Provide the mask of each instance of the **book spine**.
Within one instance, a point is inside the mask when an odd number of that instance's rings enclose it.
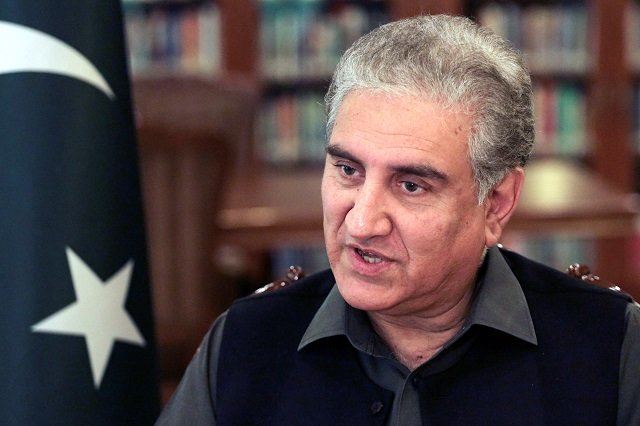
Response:
[[[165,3],[129,3],[125,9],[125,19],[131,69],[133,75],[158,72],[163,73],[188,74],[199,73],[209,75],[215,75],[221,71],[221,31],[219,10],[214,2],[197,2],[181,4]]]
[[[588,68],[590,60],[587,47],[588,23],[587,8],[581,4],[519,4],[514,1],[504,3],[488,3],[480,8],[477,15],[480,23],[487,26],[500,35],[511,41],[513,45],[524,53],[528,65],[532,72],[540,74],[559,73],[584,74]]]
[[[503,246],[510,250],[516,251],[532,259],[557,269],[563,271],[570,265],[574,263],[579,263],[588,265],[595,270],[597,270],[596,260],[597,260],[595,243],[592,239],[576,236],[562,235],[531,237],[521,233],[508,233],[502,242]]]
[[[320,92],[285,93],[269,98],[264,104],[260,116],[260,123],[261,134],[264,141],[262,157],[266,162],[275,165],[283,163],[312,165],[321,163],[324,159],[324,148],[326,139],[323,98]]]
[[[386,15],[381,13],[376,8],[370,9],[363,4],[342,4],[335,10],[324,12],[324,1],[264,1],[260,1],[261,18],[261,68],[265,79],[281,82],[313,80],[330,76],[342,53],[359,37],[374,27],[386,21]]]
[[[287,246],[278,248],[272,251],[270,255],[271,261],[271,272],[274,277],[278,277],[283,275],[288,270],[289,266],[302,266],[306,276],[329,267],[329,264],[324,246],[320,245],[313,245],[311,246]]]
[[[260,4],[261,22],[260,30],[261,56],[261,71],[267,87],[271,88],[260,114],[260,136],[263,140],[261,151],[262,158],[269,164],[314,165],[324,161],[326,137],[323,98],[326,85],[342,53],[359,37],[374,27],[387,21],[386,14],[379,1],[365,2],[330,2],[314,0],[262,0]]]

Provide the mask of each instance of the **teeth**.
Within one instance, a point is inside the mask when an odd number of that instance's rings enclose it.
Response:
[[[382,259],[375,257],[364,255],[363,258],[367,263],[373,264],[382,262]]]
[[[381,263],[382,259],[374,255],[370,254],[367,253],[359,249],[357,249],[358,254],[368,263],[372,264]]]

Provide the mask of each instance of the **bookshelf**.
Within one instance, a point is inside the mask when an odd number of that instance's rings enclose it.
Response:
[[[258,147],[258,158],[270,167],[309,167],[320,166],[324,160],[324,149],[325,139],[323,97],[334,69],[342,53],[360,36],[388,20],[387,2],[378,1],[264,0],[257,3],[260,17],[259,34],[259,71],[265,100],[260,112],[258,133],[261,137]]]
[[[539,251],[541,259],[562,268],[569,261],[587,261],[595,272],[612,281],[620,283],[640,299],[640,229],[633,238],[638,216],[638,200],[629,194],[640,189],[640,0],[158,0],[124,0],[134,83],[142,77],[170,74],[176,78],[193,74],[220,81],[243,80],[255,88],[259,99],[255,134],[241,153],[237,173],[230,174],[211,238],[220,249],[211,256],[228,270],[247,275],[256,287],[281,274],[280,265],[299,258],[308,271],[322,264],[322,219],[319,193],[324,132],[321,100],[338,53],[359,33],[382,22],[423,13],[463,14],[485,22],[524,48],[531,61],[538,115],[538,161],[531,166],[521,206],[510,224],[505,244],[528,251]]]
[[[123,4],[126,16],[126,29],[128,38],[129,62],[132,75],[167,74],[199,74],[211,76],[218,75],[221,71],[221,20],[219,6],[213,1],[201,1],[167,0],[158,1],[140,0],[124,0]]]
[[[591,268],[607,279],[625,270],[631,256],[621,254],[638,214],[639,196],[615,190],[605,181],[584,170],[580,165],[555,158],[544,158],[533,161],[527,170],[527,177],[520,204],[508,226],[503,244],[510,248],[534,251],[532,255],[540,255],[541,259],[562,269],[577,261],[585,263],[585,256],[597,256],[597,240],[616,241],[621,245],[616,247],[618,257],[608,264],[597,267],[592,261]],[[309,273],[322,262],[317,257],[322,251],[322,208],[320,198],[321,173],[311,170],[302,170],[285,174],[272,171],[246,176],[236,176],[231,185],[235,190],[228,193],[217,221],[221,246],[242,247],[245,258],[254,268],[264,252],[272,252],[278,258],[294,255]],[[629,291],[640,299],[640,288],[635,280],[613,280],[625,284]],[[259,280],[263,271],[250,268]],[[274,270],[277,277],[283,270]],[[303,248],[316,248],[306,252]]]
[[[524,4],[513,2],[482,2],[472,13],[480,23],[512,42],[515,47],[522,51],[533,77],[534,105],[536,128],[536,156],[585,157],[590,151],[591,142],[587,130],[586,78],[592,66],[592,54],[587,47],[589,14],[587,6],[581,2],[547,4],[537,3]]]
[[[387,20],[423,13],[466,14],[489,26],[514,42],[527,56],[534,80],[538,133],[537,157],[562,157],[578,161],[613,188],[623,192],[636,190],[636,153],[634,123],[640,122],[640,84],[633,84],[632,76],[637,75],[638,35],[633,33],[637,26],[620,24],[638,18],[638,2],[630,0],[551,1],[547,0],[506,1],[474,0],[305,0],[164,0],[152,2],[139,0],[133,2],[131,18],[135,21],[143,13],[152,23],[157,13],[181,17],[215,10],[215,30],[207,29],[214,39],[218,68],[206,74],[222,78],[240,75],[255,83],[262,96],[254,146],[246,155],[252,170],[283,169],[290,173],[306,169],[318,173],[322,161],[324,137],[322,97],[334,65],[341,51],[361,33]],[[620,256],[619,237],[611,241],[602,238],[587,251],[596,265],[606,265]],[[625,279],[628,273],[616,273],[615,278]],[[174,67],[173,72],[186,72]]]
[[[633,130],[632,139],[632,149],[635,154],[636,164],[640,165],[640,1],[633,1],[628,6],[628,10],[626,14],[626,53],[627,65],[631,72],[633,81],[632,110],[632,126]],[[634,185],[636,191],[640,191],[640,167],[637,167]]]

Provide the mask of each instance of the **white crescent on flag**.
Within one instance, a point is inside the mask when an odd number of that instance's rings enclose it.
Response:
[[[62,41],[46,33],[28,27],[5,21],[0,21],[0,74],[23,72],[37,72],[58,74],[74,78],[90,84],[100,90],[110,99],[114,99],[115,95],[106,80],[95,66],[83,55],[76,49]]]

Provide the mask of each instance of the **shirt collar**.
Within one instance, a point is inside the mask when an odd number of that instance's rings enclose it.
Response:
[[[346,335],[346,324],[347,308],[349,307],[342,297],[335,285],[334,285],[327,297],[316,313],[301,340],[298,350],[315,341],[325,338],[340,335]]]
[[[478,292],[472,306],[468,320],[468,325],[483,325],[507,333],[532,344],[537,344],[537,338],[527,302],[520,284],[497,247],[488,250],[486,258],[486,269],[484,274],[478,282]]]
[[[473,325],[480,325],[496,329],[532,344],[538,343],[529,309],[520,284],[496,246],[487,251],[484,272],[478,283],[478,290],[468,317],[466,331]],[[301,340],[299,350],[314,342],[324,338],[341,335],[346,336],[354,346],[373,355],[383,355],[384,350],[380,348],[379,342],[364,330],[363,323],[364,313],[349,306],[343,299],[336,286],[334,286],[312,320]]]

